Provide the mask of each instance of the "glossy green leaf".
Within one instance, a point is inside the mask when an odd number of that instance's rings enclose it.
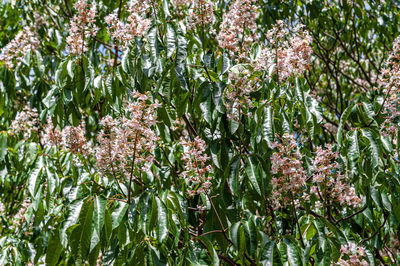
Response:
[[[56,230],[50,237],[48,243],[46,254],[46,265],[53,266],[53,265],[57,265],[62,251],[62,247],[58,230]]]
[[[167,209],[162,201],[157,197],[155,197],[156,202],[157,206],[157,214],[158,219],[157,226],[157,237],[159,242],[162,243],[167,239],[168,235],[168,214]]]
[[[342,138],[343,134],[344,126],[350,114],[351,113],[354,106],[355,105],[351,105],[347,107],[342,114],[342,116],[341,116],[337,132],[337,136],[336,136],[339,147],[340,146],[342,142]]]

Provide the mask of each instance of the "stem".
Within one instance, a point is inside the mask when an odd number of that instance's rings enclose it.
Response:
[[[375,237],[377,235],[380,230],[381,229],[382,229],[386,222],[389,216],[389,214],[386,214],[384,221],[379,227],[371,236],[367,238],[362,241],[363,244],[368,241]]]
[[[115,47],[115,53],[113,66],[116,67],[118,64],[118,42],[116,42]],[[123,1],[124,0],[120,0],[119,4],[118,13],[118,21],[120,18],[122,9]]]
[[[382,110],[385,103],[388,97],[390,92],[393,87],[393,81],[390,85],[390,86],[386,94],[383,102],[378,111],[375,115],[374,118],[375,118],[379,115]],[[374,120],[372,119],[368,125],[366,126],[368,127],[372,124]]]
[[[293,194],[292,197],[293,211],[295,219],[299,232],[299,236],[301,244],[304,249],[305,245],[305,243],[304,245],[302,234],[300,225],[298,219],[296,211],[295,202],[294,204]]]
[[[351,215],[348,216],[340,219],[336,221],[336,225],[337,224],[342,221],[350,219],[355,216],[358,215],[358,214],[363,212],[367,207],[367,206],[366,204],[363,208],[356,212]]]
[[[124,193],[124,196],[126,196],[121,187],[117,179],[116,173],[115,171],[113,162],[111,160],[111,168],[114,179],[117,184],[117,185],[120,190],[123,195]],[[108,149],[109,157],[112,158],[111,149],[111,145],[109,141],[108,145]]]
[[[137,150],[136,148],[138,136],[139,131],[136,131],[135,139],[134,144],[134,152],[132,160],[132,166],[130,175],[128,191],[128,203],[130,203],[131,193],[131,186],[133,178],[133,174],[135,165],[136,151]]]

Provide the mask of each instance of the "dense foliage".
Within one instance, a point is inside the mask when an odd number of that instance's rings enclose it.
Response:
[[[344,265],[398,264],[400,260],[400,176],[398,153],[400,148],[400,38],[400,3],[396,1],[258,0],[47,0],[7,0],[0,5],[0,265],[46,264],[51,265]]]

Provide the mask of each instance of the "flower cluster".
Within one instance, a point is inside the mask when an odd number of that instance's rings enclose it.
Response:
[[[27,106],[22,109],[23,110],[18,113],[15,118],[12,122],[9,129],[9,133],[16,136],[22,134],[24,139],[27,140],[32,136],[32,133],[37,133],[39,128],[39,123],[37,110],[36,109],[32,109]]]
[[[85,127],[85,122],[81,123],[79,126],[75,127],[71,126],[67,126],[60,131],[55,128],[51,120],[49,119],[48,123],[44,130],[44,133],[41,139],[41,143],[46,146],[56,147],[64,150],[68,150],[73,153],[77,154],[78,153],[86,156],[91,153],[91,148],[85,136],[86,132]]]
[[[224,14],[223,19],[217,39],[220,47],[228,50],[231,54],[239,52],[239,58],[245,58],[249,50],[252,43],[258,39],[256,32],[257,28],[257,24],[256,21],[258,13],[255,4],[256,0],[235,0],[229,9],[229,12]]]
[[[146,14],[150,7],[150,2],[147,0],[135,0],[131,1],[128,7],[128,11],[129,15],[126,22],[121,21],[116,14],[111,14],[106,17],[105,20],[108,25],[107,29],[109,33],[114,39],[114,41],[118,42],[122,47],[126,47],[136,36],[140,37],[143,36],[150,26],[151,20],[145,17]]]
[[[73,153],[79,153],[85,156],[89,154],[90,152],[90,147],[88,144],[85,136],[86,132],[85,128],[85,124],[83,123],[76,127],[68,126],[63,129],[61,134],[63,138],[62,139],[62,143],[63,147]]]
[[[127,115],[117,119],[107,116],[100,121],[103,128],[98,136],[98,146],[94,149],[96,150],[97,164],[102,175],[110,175],[125,181],[129,179],[133,172],[141,174],[149,169],[154,159],[154,150],[158,138],[152,128],[157,123],[155,109],[158,108],[158,102],[151,104],[147,104],[148,96],[140,93],[134,93],[135,100],[126,105]]]
[[[190,11],[190,14],[188,23],[188,27],[189,29],[193,29],[197,26],[205,27],[203,26],[205,26],[214,24],[215,20],[215,17],[213,12],[214,4],[209,0],[194,0],[193,3],[193,7]]]
[[[272,200],[274,209],[278,209],[294,202],[297,197],[296,194],[301,193],[306,179],[306,173],[302,165],[302,156],[298,149],[296,140],[294,135],[285,134],[282,138],[280,143],[273,143],[273,147],[278,150],[271,157],[271,171],[274,176],[271,180],[272,188]]]
[[[310,191],[323,201],[328,200],[338,202],[340,205],[345,206],[359,207],[361,202],[360,198],[356,195],[355,190],[347,181],[347,178],[340,172],[340,165],[337,161],[339,156],[338,152],[333,152],[331,144],[325,149],[318,147],[316,152],[317,154],[313,161],[314,173],[312,177],[312,181],[316,185],[311,187]]]
[[[51,119],[49,119],[47,124],[45,128],[44,129],[44,133],[41,138],[41,141],[42,145],[52,146],[53,147],[57,147],[62,146],[63,137],[61,132],[57,129],[54,126]]]
[[[380,79],[380,85],[383,89],[383,91],[387,98],[384,104],[384,108],[386,116],[383,126],[383,134],[386,135],[397,136],[398,129],[394,123],[394,119],[400,116],[400,50],[400,37],[397,37],[393,43],[393,48],[388,57],[386,64],[387,68],[383,70]]]
[[[258,70],[267,70],[274,65],[274,73],[276,73],[280,81],[283,81],[292,76],[300,75],[306,71],[309,67],[311,54],[312,54],[312,49],[311,45],[312,39],[308,32],[304,30],[302,25],[298,25],[289,31],[289,27],[282,21],[278,21],[275,27],[268,31],[267,36],[270,42],[268,47],[264,48],[255,63],[255,68]]]
[[[46,19],[46,18],[42,16],[43,15],[38,12],[34,12],[33,14],[34,20],[36,27],[45,27],[49,26],[49,24]]]
[[[250,98],[250,94],[256,90],[257,86],[256,81],[249,78],[250,74],[247,69],[241,69],[234,72],[229,72],[229,84],[228,88],[224,91],[225,99],[225,105],[228,111],[228,118],[235,120],[240,120],[239,114],[243,111],[243,107],[252,107],[252,102]]]
[[[3,61],[8,68],[10,69],[14,67],[14,60],[22,61],[25,56],[28,52],[37,50],[40,45],[40,42],[37,35],[35,28],[27,26],[16,35],[14,39],[9,42],[0,52],[0,61]]]
[[[67,45],[67,49],[74,55],[80,55],[84,53],[88,50],[88,42],[90,38],[96,35],[98,28],[95,24],[96,12],[96,5],[93,3],[90,8],[86,0],[78,0],[74,6],[77,11],[77,15],[74,16],[71,22],[70,27],[70,35],[66,38]]]
[[[184,161],[184,170],[182,174],[185,179],[187,180],[189,185],[192,189],[188,191],[191,196],[195,195],[197,191],[197,193],[207,193],[211,185],[211,178],[210,173],[212,169],[211,165],[207,163],[209,159],[208,155],[205,153],[206,147],[205,141],[201,139],[197,136],[192,141],[187,139],[182,138],[179,143],[184,147],[184,152],[182,156],[182,160]],[[198,184],[202,185],[197,189],[194,188]]]
[[[348,243],[350,244],[341,247],[340,251],[341,255],[336,265],[347,266],[366,266],[370,264],[364,259],[366,254],[363,247],[356,246],[354,243]]]
[[[12,223],[10,227],[11,231],[12,230],[16,228],[20,228],[23,225],[26,220],[25,218],[25,214],[28,208],[31,204],[31,202],[27,200],[24,200],[19,208],[17,213],[11,217],[7,217],[10,219],[10,218],[12,219]],[[32,223],[29,225],[32,226]]]
[[[180,17],[184,17],[185,13],[185,12],[188,8],[191,2],[191,0],[173,0],[174,8],[175,11],[174,12],[176,16]]]

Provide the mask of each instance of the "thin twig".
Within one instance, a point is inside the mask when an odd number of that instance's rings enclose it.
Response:
[[[116,42],[115,45],[115,54],[113,66],[116,67],[118,64],[118,42]],[[120,19],[123,3],[123,0],[120,0],[118,11],[118,19]]]
[[[367,207],[367,205],[366,205],[358,211],[346,217],[340,219],[336,221],[336,225],[337,224],[340,222],[350,219],[355,216],[363,212]]]
[[[379,232],[381,228],[382,229],[386,222],[389,216],[389,214],[386,214],[385,217],[384,221],[379,227],[371,236],[367,238],[362,241],[363,244],[368,241],[375,237]]]

